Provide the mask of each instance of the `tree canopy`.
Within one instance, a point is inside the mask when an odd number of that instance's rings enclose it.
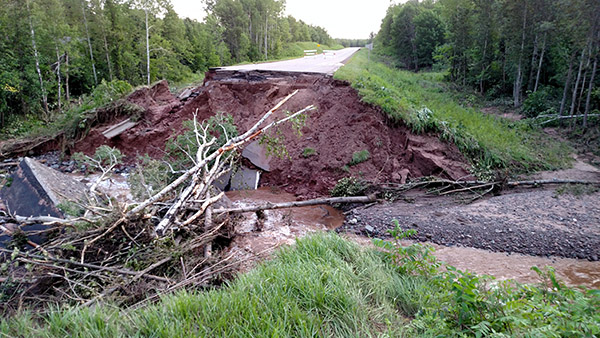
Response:
[[[554,101],[557,112],[561,114],[582,112],[586,114],[600,105],[599,79],[596,75],[600,44],[600,2],[593,0],[532,0],[520,1],[498,0],[412,0],[405,3],[390,6],[376,38],[376,46],[380,53],[393,57],[399,66],[414,70],[425,68],[447,69],[451,80],[465,86],[471,86],[481,93],[493,98],[510,95],[514,106],[527,109],[532,100],[543,101]],[[553,108],[551,104],[542,105],[537,112]]]
[[[326,45],[333,40],[323,28],[309,25],[290,16],[283,16],[285,2],[274,0],[204,0],[208,13],[202,22],[179,17],[168,0],[4,0],[0,4],[0,126],[4,126],[6,118],[27,114],[38,114],[50,111],[59,111],[76,97],[90,92],[103,81],[123,80],[133,85],[145,84],[161,79],[179,82],[188,80],[212,67],[247,61],[256,61],[286,56],[288,44],[299,41],[312,41]]]

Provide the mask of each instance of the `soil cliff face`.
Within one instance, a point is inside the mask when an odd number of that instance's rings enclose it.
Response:
[[[193,118],[195,112],[201,121],[219,112],[231,114],[241,132],[245,131],[282,98],[297,89],[299,93],[283,106],[282,110],[297,111],[313,103],[318,109],[309,113],[300,138],[288,124],[279,129],[284,136],[289,158],[273,158],[270,163],[271,171],[262,175],[262,184],[283,186],[286,190],[305,197],[327,194],[340,178],[352,175],[376,182],[401,182],[409,178],[433,175],[446,178],[456,179],[468,175],[464,158],[454,145],[442,142],[434,134],[415,135],[405,126],[390,127],[383,114],[376,108],[361,102],[356,91],[345,82],[335,80],[330,77],[314,74],[247,72],[216,72],[208,75],[203,86],[196,88],[180,99],[169,92],[167,83],[163,81],[150,88],[143,88],[131,94],[128,100],[144,108],[145,112],[137,126],[110,140],[105,139],[102,133],[110,124],[105,124],[92,129],[88,136],[75,146],[75,150],[93,154],[96,147],[105,144],[117,147],[128,156],[128,161],[134,161],[136,156],[146,154],[156,158],[162,157],[165,143],[167,139],[181,132],[182,122]],[[347,166],[355,151],[369,151],[369,160],[354,166]],[[302,152],[307,148],[313,148],[317,153],[305,157]],[[284,116],[281,110],[276,116]]]

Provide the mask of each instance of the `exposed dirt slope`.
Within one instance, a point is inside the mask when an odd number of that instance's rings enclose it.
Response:
[[[313,103],[319,110],[311,112],[302,131],[303,136],[299,139],[288,125],[282,129],[290,159],[272,159],[271,172],[263,174],[262,183],[268,185],[284,185],[286,190],[307,197],[327,194],[339,179],[351,174],[372,181],[392,181],[399,182],[405,179],[431,175],[456,179],[468,174],[463,157],[455,146],[441,142],[435,135],[414,135],[405,126],[389,127],[380,111],[361,102],[356,92],[346,83],[322,75],[266,72],[220,72],[209,74],[203,86],[195,89],[193,96],[183,102],[169,93],[166,82],[160,82],[150,89],[142,89],[130,95],[129,100],[145,108],[146,112],[138,125],[113,140],[106,140],[101,134],[109,124],[94,128],[87,138],[77,144],[75,151],[93,152],[98,145],[106,144],[120,148],[133,161],[136,155],[148,154],[154,157],[161,157],[166,139],[181,131],[182,121],[191,119],[196,109],[201,120],[220,112],[232,114],[240,131],[245,131],[282,98],[298,88],[299,93],[283,106],[284,110],[295,111]],[[371,155],[369,160],[350,168],[350,174],[341,169],[352,160],[353,152],[367,149]],[[306,158],[301,155],[306,147],[314,148],[318,154]]]

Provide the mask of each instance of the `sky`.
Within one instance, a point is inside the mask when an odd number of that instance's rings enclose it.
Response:
[[[324,27],[333,38],[367,39],[370,32],[378,33],[381,21],[384,17],[389,6],[397,1],[385,0],[286,0],[286,15],[293,15],[296,19],[300,19],[309,24]],[[181,17],[187,17],[201,21],[205,15],[202,0],[171,0],[175,10]]]

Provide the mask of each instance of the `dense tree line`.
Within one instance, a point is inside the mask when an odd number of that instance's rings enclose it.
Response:
[[[381,53],[393,56],[401,66],[414,70],[433,67],[449,69],[450,79],[458,83],[474,87],[481,93],[494,97],[511,95],[514,106],[521,106],[525,98],[532,98],[526,103],[540,105],[534,110],[554,109],[561,114],[588,113],[599,105],[600,97],[597,73],[600,42],[600,3],[596,0],[459,0],[417,1],[413,0],[403,4],[393,5],[389,8],[376,38],[376,45]],[[547,101],[556,101],[555,107],[549,107]]]
[[[0,125],[4,127],[6,116],[33,113],[47,115],[52,111],[62,111],[75,97],[89,92],[103,81],[124,80],[134,85],[145,84],[161,79],[183,81],[214,66],[225,65],[243,61],[256,61],[286,55],[286,44],[298,41],[330,42],[331,38],[323,28],[311,26],[290,16],[283,16],[285,2],[280,0],[204,0],[209,13],[203,22],[180,18],[174,10],[169,0],[1,0],[0,5]]]

